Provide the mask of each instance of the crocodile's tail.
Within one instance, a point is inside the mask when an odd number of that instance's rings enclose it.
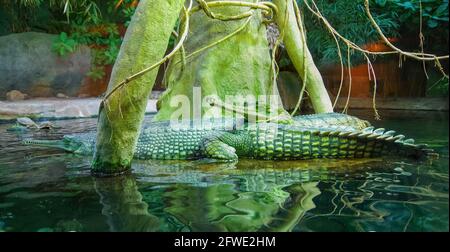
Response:
[[[396,135],[395,131],[387,131],[382,128],[376,129],[372,127],[367,127],[362,130],[350,130],[345,126],[334,126],[315,128],[308,128],[286,125],[259,124],[255,129],[249,128],[249,140],[241,140],[245,142],[235,141],[226,141],[231,146],[235,147],[237,152],[245,153],[247,146],[252,146],[252,150],[248,152],[252,158],[272,160],[294,160],[324,158],[373,158],[385,156],[405,156],[419,159],[425,157],[437,156],[436,153],[425,145],[419,144],[415,144],[413,139],[407,139],[402,135]]]
[[[351,138],[355,138],[366,142],[364,146],[364,156],[368,155],[372,156],[398,155],[415,158],[415,159],[430,158],[436,158],[440,156],[432,149],[431,149],[425,144],[415,144],[414,139],[410,138],[407,139],[403,134],[395,135],[396,132],[392,130],[387,131],[383,128],[376,129],[373,127],[368,127],[360,131],[354,132],[342,132],[338,134],[341,136],[347,136]]]

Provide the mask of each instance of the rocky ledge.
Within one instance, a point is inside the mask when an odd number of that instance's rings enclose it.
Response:
[[[88,117],[96,117],[98,114],[98,110],[101,100],[102,99],[96,98],[77,99],[39,99],[15,101],[0,101],[0,121],[7,121],[14,120],[19,117],[41,118],[54,119],[85,118]],[[146,113],[156,113],[156,100],[152,99],[147,103]]]

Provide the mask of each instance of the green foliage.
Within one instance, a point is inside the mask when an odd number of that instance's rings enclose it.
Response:
[[[437,53],[442,51],[447,55],[448,33],[448,0],[370,0],[371,11],[377,23],[387,37],[408,38],[414,38],[417,42],[415,48],[406,48],[410,50],[418,50],[419,39],[420,3],[422,1],[423,33],[425,37],[425,48],[428,52]],[[345,37],[361,46],[373,42],[379,41],[379,37],[367,18],[364,8],[364,0],[317,0],[316,3],[322,14],[337,31]],[[297,0],[304,14],[304,20],[308,36],[308,45],[318,65],[334,64],[338,63],[338,59],[336,43],[326,28],[318,18],[311,13],[307,9],[302,0]],[[352,55],[352,63],[359,63],[363,58],[361,54],[356,53]],[[346,62],[347,48],[345,44],[340,44],[345,63]]]
[[[113,0],[51,0],[47,1],[39,0],[17,0],[13,1],[5,0],[0,0],[0,8],[11,14],[11,16],[20,18],[10,20],[13,32],[22,32],[37,29],[35,20],[39,13],[47,13],[47,20],[53,20],[45,25],[40,25],[39,30],[44,29],[48,32],[54,32],[59,33],[53,44],[53,51],[60,56],[64,56],[74,52],[79,46],[84,45],[89,46],[92,50],[93,57],[92,68],[88,75],[94,79],[101,79],[105,74],[103,71],[105,65],[113,64],[117,56],[122,40],[119,33],[118,24],[123,24],[127,26],[135,10],[137,0],[125,0],[121,1]]]
[[[89,76],[94,79],[101,79],[106,73],[99,74],[100,69],[104,69],[101,66],[113,64],[116,58],[120,48],[121,40],[116,24],[105,24],[100,27],[102,32],[88,29],[90,28],[82,24],[80,25],[75,23],[71,25],[72,31],[69,37],[64,31],[58,37],[54,43],[53,48],[54,52],[61,56],[64,56],[75,51],[78,45],[86,45],[91,47],[93,56],[93,65]]]
[[[63,32],[57,37],[53,45],[53,51],[57,53],[60,56],[66,55],[66,54],[74,52],[76,48],[77,44],[77,42],[73,39],[68,37],[67,33]]]
[[[384,0],[377,0],[376,3],[380,6],[392,9],[399,12],[399,22],[405,22],[412,21],[412,24],[419,24],[420,19],[419,15],[422,7],[422,16],[427,27],[432,29],[436,28],[440,25],[443,25],[449,21],[448,10],[448,0],[424,0],[420,1],[416,0],[415,1],[395,0],[388,1]]]
[[[93,1],[82,1],[85,5],[71,5],[68,9],[64,8],[70,27],[70,36],[67,42],[75,41],[76,45],[86,45],[92,47],[93,59],[93,64],[92,68],[88,74],[92,79],[100,79],[104,77],[104,65],[108,65],[114,63],[119,51],[121,42],[121,38],[119,33],[117,24],[103,17],[101,8]],[[109,16],[123,13],[121,23],[127,23],[134,13],[135,7],[129,6],[132,0],[122,1],[122,5],[116,5],[116,1],[110,1],[103,10]],[[73,45],[60,42],[61,44],[68,48]],[[72,52],[67,50],[64,52]]]
[[[378,41],[379,37],[367,18],[364,8],[364,0],[342,0],[338,1],[326,0],[320,0],[315,2],[322,14],[337,31],[345,37],[354,42],[358,45],[362,46],[368,43]],[[305,15],[304,20],[308,36],[308,45],[318,65],[334,64],[338,62],[337,48],[336,43],[327,29],[320,20],[307,9],[302,0],[297,0]],[[381,11],[376,6],[372,6],[372,10],[376,21],[380,27],[387,36],[399,36],[399,25],[396,13]],[[352,61],[354,63],[362,62],[363,58],[361,54],[353,54]],[[346,63],[347,47],[345,44],[341,43],[342,55]]]
[[[448,54],[448,36],[449,32],[448,27],[449,22],[448,5],[448,0],[396,0],[386,1],[386,2],[378,0],[385,11],[396,13],[401,32],[403,37],[413,37],[417,38],[420,31],[420,21],[422,16],[422,31],[425,39],[424,44],[426,51],[438,54]]]
[[[430,78],[430,80],[433,79],[433,80],[431,83],[429,80],[428,84],[429,84],[427,88],[426,95],[426,96],[433,97],[448,97],[449,93],[449,83],[448,79],[442,78],[437,77],[433,76],[434,78]],[[436,79],[439,78],[437,81],[434,79]]]
[[[121,10],[124,17],[126,17],[127,21],[126,20],[125,25],[127,28],[131,20],[132,15],[133,16],[135,9],[134,7],[125,7]]]
[[[101,79],[105,76],[105,73],[103,68],[98,66],[93,66],[95,67],[92,67],[90,71],[89,71],[87,75],[92,79],[94,80]]]

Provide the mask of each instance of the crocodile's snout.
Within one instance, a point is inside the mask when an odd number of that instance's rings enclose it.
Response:
[[[22,140],[22,144],[27,145],[35,145],[39,144],[38,141],[31,139],[24,139],[26,140]]]

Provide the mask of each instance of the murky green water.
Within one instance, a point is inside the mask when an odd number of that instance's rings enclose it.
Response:
[[[5,131],[11,124],[0,124],[0,231],[7,231],[449,231],[449,183],[448,114],[427,112],[418,114],[392,113],[382,112],[383,120],[374,124],[399,131],[421,142],[429,144],[441,154],[440,159],[432,162],[418,162],[405,159],[337,160],[323,160],[295,162],[277,162],[242,160],[235,164],[202,164],[198,162],[153,161],[136,162],[133,167],[133,175],[104,179],[90,177],[89,169],[90,158],[76,156],[56,150],[21,146],[19,142],[22,137],[56,138],[66,133],[83,132],[95,129],[96,119],[57,121],[62,128],[51,132],[27,133],[21,136]],[[352,112],[363,117],[371,112]]]

